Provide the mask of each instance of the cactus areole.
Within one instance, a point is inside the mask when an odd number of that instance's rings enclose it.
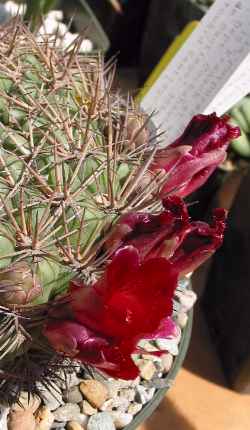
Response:
[[[85,56],[78,54],[78,41],[65,51],[45,40],[37,44],[33,35],[21,23],[16,22],[0,29],[0,399],[14,401],[21,389],[37,392],[37,382],[51,383],[63,366],[69,365],[72,358],[101,371],[103,375],[131,379],[139,374],[132,355],[139,352],[138,344],[140,340],[172,336],[176,328],[172,318],[172,299],[179,278],[194,269],[213,253],[222,242],[226,215],[224,210],[215,211],[211,224],[190,221],[187,208],[182,198],[201,185],[224,158],[230,139],[240,136],[239,129],[230,125],[228,119],[201,115],[194,118],[182,136],[167,149],[158,148],[156,132],[152,133],[149,123],[152,119],[146,116],[134,103],[131,97],[123,97],[111,87],[115,67],[111,64],[105,65],[101,55]]]

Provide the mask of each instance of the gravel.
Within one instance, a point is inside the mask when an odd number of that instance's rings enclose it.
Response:
[[[174,317],[179,331],[176,338],[152,340],[145,340],[140,342],[140,347],[147,351],[167,351],[157,358],[152,354],[137,354],[136,362],[140,369],[140,376],[131,382],[112,378],[104,379],[98,374],[98,379],[91,379],[81,366],[75,366],[66,376],[67,380],[63,382],[64,372],[59,373],[58,383],[53,382],[49,388],[37,384],[42,394],[41,399],[37,402],[35,398],[26,402],[27,409],[31,407],[34,413],[36,408],[37,425],[39,416],[45,422],[51,419],[51,424],[44,428],[49,429],[65,430],[75,424],[75,428],[81,427],[85,430],[112,430],[125,428],[153,397],[157,389],[169,387],[171,382],[168,377],[179,350],[178,345],[181,339],[182,331],[187,322],[187,309],[195,303],[195,294],[188,291],[186,281],[183,281],[181,286],[177,289],[174,303],[175,313]],[[7,430],[7,416],[10,408],[0,407],[0,430]],[[23,400],[27,400],[26,393],[22,393]]]

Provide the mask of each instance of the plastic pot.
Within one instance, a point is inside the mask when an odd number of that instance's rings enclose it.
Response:
[[[190,341],[192,329],[193,314],[193,310],[189,311],[189,316],[187,324],[182,333],[182,338],[179,347],[179,353],[176,357],[173,364],[171,369],[165,379],[166,387],[161,389],[158,389],[155,394],[151,401],[146,404],[142,409],[135,417],[133,421],[129,425],[124,428],[124,430],[134,430],[146,420],[155,410],[163,399],[167,392],[173,384],[173,382],[176,377],[178,372],[182,366],[184,360],[187,352]]]

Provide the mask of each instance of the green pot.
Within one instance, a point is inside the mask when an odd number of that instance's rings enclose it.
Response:
[[[134,430],[146,420],[155,410],[163,399],[169,389],[173,384],[174,379],[175,379],[178,372],[182,366],[183,362],[185,358],[190,341],[192,329],[193,314],[193,310],[189,311],[189,316],[188,321],[186,326],[182,332],[182,338],[179,347],[179,353],[176,357],[173,364],[171,369],[165,379],[166,383],[166,388],[158,389],[155,394],[151,401],[146,404],[142,409],[135,417],[133,421],[129,425],[124,428],[124,430]]]

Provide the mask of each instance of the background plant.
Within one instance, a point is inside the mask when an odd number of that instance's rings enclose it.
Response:
[[[48,14],[50,10],[54,8],[57,4],[59,0],[26,0],[27,8],[27,10],[24,18],[25,22],[29,22],[31,26],[31,29],[34,30],[40,27],[42,20],[42,16]],[[116,12],[121,13],[122,9],[119,1],[117,0],[107,0],[116,11]]]

